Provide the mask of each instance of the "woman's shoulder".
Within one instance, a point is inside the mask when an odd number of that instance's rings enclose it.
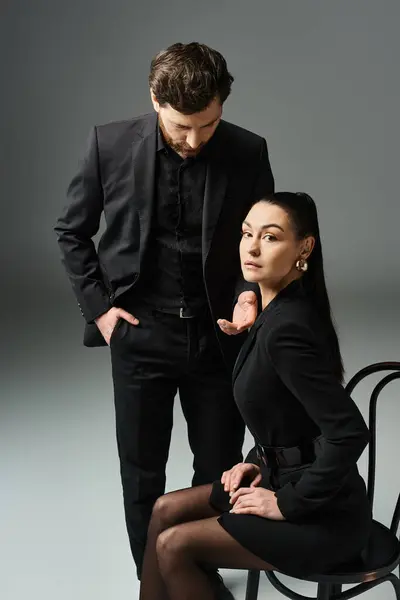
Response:
[[[314,343],[318,342],[321,334],[321,324],[315,310],[309,301],[304,298],[287,300],[274,307],[271,311],[267,312],[261,320],[259,333],[264,342],[269,346],[281,338],[299,338],[310,341]]]

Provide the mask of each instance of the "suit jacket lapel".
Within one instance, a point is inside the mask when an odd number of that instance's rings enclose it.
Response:
[[[233,383],[238,376],[240,371],[243,366],[244,362],[253,346],[256,341],[256,336],[259,329],[263,325],[270,315],[272,306],[261,313],[250,330],[246,340],[243,345],[238,355],[233,371]]]
[[[233,382],[235,381],[249,353],[255,342],[258,329],[276,312],[278,306],[282,303],[293,297],[299,296],[304,297],[304,292],[301,280],[295,280],[280,292],[270,303],[258,317],[240,351],[233,369]]]
[[[206,176],[203,213],[202,232],[202,244],[203,266],[204,267],[210,250],[213,236],[216,225],[222,208],[228,181],[228,177],[226,169],[226,164],[220,159],[214,159],[208,163]]]
[[[140,263],[142,261],[150,230],[152,214],[154,203],[155,187],[155,176],[157,133],[157,118],[155,114],[154,119],[150,119],[140,137],[132,143],[133,186],[133,192],[135,196],[135,202],[138,212],[140,224]]]
[[[264,320],[259,319],[252,327],[244,343],[241,348],[234,366],[233,371],[233,383],[238,376],[243,365],[245,360],[254,344],[256,338],[256,334],[263,321]]]

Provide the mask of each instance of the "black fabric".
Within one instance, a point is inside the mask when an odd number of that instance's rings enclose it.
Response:
[[[189,309],[194,314],[208,304],[202,269],[202,223],[205,182],[208,162],[213,159],[210,145],[215,147],[218,136],[217,131],[209,142],[196,157],[184,160],[164,142],[159,131],[156,164],[156,193],[151,232],[151,237],[146,254],[142,278],[140,282],[140,297],[148,303],[166,309]]]
[[[307,444],[304,440],[301,445],[289,447],[280,447],[264,446],[261,444],[256,444],[255,448],[257,459],[267,467],[276,468],[290,468],[300,466],[314,461],[320,448],[320,437],[315,440],[310,440]]]
[[[81,163],[68,188],[68,199],[55,227],[63,262],[71,282],[80,310],[86,321],[84,343],[88,346],[106,345],[94,322],[95,319],[114,305],[126,294],[133,294],[140,299],[139,284],[152,264],[145,261],[146,251],[152,240],[151,230],[155,205],[157,140],[158,125],[156,112],[129,120],[110,123],[93,128]],[[223,150],[214,154],[212,161],[208,162],[202,218],[202,267],[209,305],[215,320],[231,315],[235,291],[242,287],[238,248],[242,221],[255,198],[274,190],[274,181],[270,166],[267,146],[265,139],[223,120],[218,127],[219,144]],[[219,334],[221,346],[228,362],[233,362],[241,342],[233,337]],[[99,229],[102,213],[105,218],[106,227],[96,248],[93,239]]]
[[[285,572],[303,574],[328,570],[361,552],[368,539],[371,523],[371,512],[367,498],[364,482],[358,473],[356,463],[368,441],[368,430],[358,409],[343,387],[332,374],[321,326],[317,320],[300,282],[294,282],[282,291],[268,306],[258,318],[238,357],[234,372],[234,394],[241,413],[256,442],[268,446],[295,446],[320,436],[320,446],[315,459],[312,463],[290,468],[270,468],[257,460],[254,448],[245,461],[260,464],[262,475],[261,486],[275,491],[279,507],[286,520],[282,522],[265,519],[251,515],[240,515],[224,512],[220,520],[222,526],[238,541],[258,556]],[[216,481],[212,499],[213,506],[223,507],[227,500],[220,483]]]
[[[165,469],[168,456],[173,418],[173,403],[178,389],[183,412],[187,422],[189,443],[194,456],[192,485],[211,483],[225,470],[242,460],[241,450],[244,437],[244,424],[233,398],[230,374],[223,361],[209,313],[205,313],[202,318],[184,319],[155,310],[147,306],[134,305],[129,308],[141,323],[136,327],[121,319],[111,338],[111,348],[118,448],[120,458],[126,520],[132,552],[140,574],[148,524],[155,500],[165,492]]]
[[[232,367],[246,335],[225,336],[216,325],[217,318],[231,318],[234,297],[242,282],[238,249],[241,224],[255,198],[274,190],[274,180],[270,166],[267,146],[264,138],[222,120],[217,129],[219,150],[207,161],[204,187],[201,162],[185,173],[195,181],[196,198],[189,198],[190,179],[183,181],[187,202],[193,202],[187,216],[190,231],[186,237],[194,258],[193,264],[188,254],[190,298],[203,306],[205,288],[207,293],[207,304],[202,316],[191,322],[170,316],[156,316],[137,307],[145,302],[140,290],[141,284],[159,276],[164,264],[153,270],[154,262],[145,258],[154,241],[153,225],[163,218],[155,196],[164,194],[158,185],[158,124],[156,112],[127,120],[97,126],[92,129],[82,161],[68,188],[68,200],[55,227],[63,262],[85,322],[84,344],[89,347],[107,345],[93,320],[114,306],[136,311],[141,323],[137,329],[121,320],[112,335],[111,346],[118,438],[127,525],[133,554],[140,572],[147,527],[154,501],[163,491],[172,419],[173,400],[178,388],[188,424],[190,444],[195,456],[195,483],[211,481],[240,458],[244,424],[232,399],[231,378]],[[93,240],[104,216],[105,228],[96,247]],[[201,203],[201,262],[199,254],[199,207]],[[163,280],[167,288],[172,282],[168,276]],[[161,241],[171,222],[167,219]],[[177,294],[173,291],[171,298],[176,301]]]
[[[219,518],[220,525],[245,548],[280,571],[292,576],[304,577],[313,573],[325,573],[333,571],[337,566],[349,561],[354,561],[360,558],[369,538],[371,514],[364,502],[358,512],[355,506],[353,512],[337,510],[302,519],[296,522],[270,520],[253,515],[237,515],[229,512],[229,497],[218,480],[213,485],[211,507],[224,511]],[[261,485],[267,488],[267,482],[263,481]]]

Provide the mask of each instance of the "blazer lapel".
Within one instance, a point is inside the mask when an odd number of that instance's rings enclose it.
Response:
[[[257,331],[264,321],[260,318],[251,328],[245,341],[240,350],[233,369],[233,382],[235,381],[239,374],[244,362],[253,346],[256,338]]]
[[[222,160],[214,160],[208,163],[205,186],[202,231],[202,244],[203,266],[204,267],[209,253],[215,228],[222,208],[228,181],[226,166]]]
[[[143,137],[139,138],[132,143],[133,186],[133,193],[135,196],[135,204],[138,211],[140,226],[140,264],[142,261],[150,230],[152,213],[154,204],[154,197],[157,133],[157,118],[150,120],[143,134]]]
[[[304,291],[301,280],[295,280],[283,289],[279,293],[270,303],[258,317],[251,329],[248,336],[239,353],[233,370],[233,383],[237,377],[245,360],[255,342],[257,331],[276,311],[278,306],[289,299],[297,296],[304,297]]]

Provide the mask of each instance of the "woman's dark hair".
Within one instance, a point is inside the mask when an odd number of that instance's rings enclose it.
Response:
[[[326,285],[323,264],[323,259],[319,226],[316,206],[314,201],[308,194],[300,193],[279,192],[264,197],[260,200],[280,207],[287,213],[298,239],[303,239],[308,236],[313,236],[315,240],[315,245],[308,260],[308,269],[302,276],[303,286],[308,296],[313,303],[326,332],[330,354],[335,374],[342,382],[344,370],[338,339],[332,316],[330,303]]]
[[[231,86],[234,79],[228,71],[225,59],[219,52],[203,44],[193,42],[187,44],[177,43],[160,52],[152,61],[149,77],[149,85],[157,100],[162,107],[168,104],[176,110],[184,114],[191,114],[202,111],[207,108],[214,98],[218,98],[222,105],[229,95],[231,90]]]

